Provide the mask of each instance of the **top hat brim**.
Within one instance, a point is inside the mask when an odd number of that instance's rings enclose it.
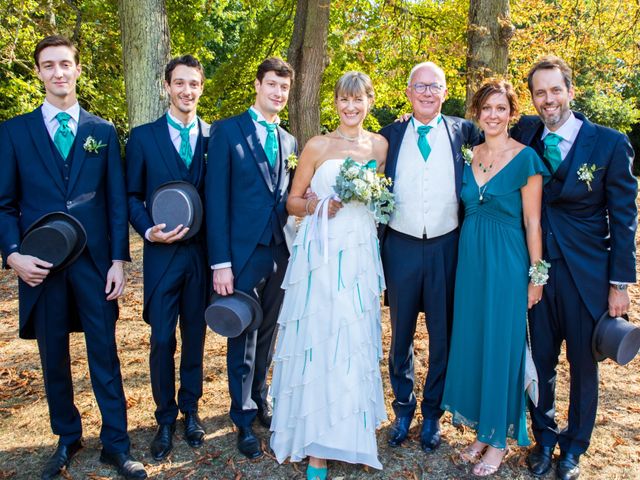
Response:
[[[166,231],[173,230],[179,223],[190,229],[181,240],[182,241],[192,238],[198,233],[202,225],[203,213],[202,201],[198,192],[194,185],[185,181],[171,181],[161,185],[152,193],[150,211],[152,219],[155,225],[162,224],[167,224]],[[192,212],[190,218],[180,218],[177,222],[171,218],[176,214],[174,210],[170,211],[164,206],[160,206],[158,200],[162,194],[170,190],[177,190],[181,195],[177,198],[181,198],[189,204],[189,209]]]
[[[64,212],[52,212],[44,215],[31,224],[24,233],[23,238],[23,242],[34,230],[51,222],[58,221],[62,221],[73,228],[77,236],[77,240],[74,245],[71,251],[61,263],[51,268],[49,272],[54,272],[62,270],[74,262],[82,253],[86,247],[87,243],[87,236],[86,231],[80,221],[71,215]],[[38,256],[37,252],[26,252],[21,249],[20,254],[26,254],[35,256],[44,260],[48,260]]]
[[[263,313],[262,308],[256,298],[251,295],[237,289],[235,289],[232,295],[241,298],[251,311],[251,321],[245,328],[236,335],[232,336],[224,335],[230,338],[234,338],[242,333],[251,332],[259,328],[263,320]],[[213,292],[210,298],[210,302],[209,307],[214,306],[217,300],[227,297]],[[212,330],[217,331],[213,326],[209,325]],[[207,312],[205,312],[205,317],[207,316]],[[206,323],[210,323],[208,319]]]
[[[600,332],[606,320],[609,316],[608,312],[605,312],[600,318],[594,327],[591,342],[591,347],[593,356],[596,362],[600,362],[608,358],[602,353],[598,349],[598,339],[600,336]]]

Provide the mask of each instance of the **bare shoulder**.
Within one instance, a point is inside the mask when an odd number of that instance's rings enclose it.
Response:
[[[373,132],[372,137],[372,143],[373,155],[380,164],[380,161],[384,162],[386,159],[388,147],[388,142],[384,136]]]

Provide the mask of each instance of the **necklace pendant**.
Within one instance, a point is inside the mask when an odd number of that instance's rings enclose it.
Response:
[[[480,202],[484,201],[483,200],[483,194],[480,194],[479,199]]]

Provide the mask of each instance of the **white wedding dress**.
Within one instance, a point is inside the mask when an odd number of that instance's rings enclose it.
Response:
[[[271,391],[274,409],[272,424],[271,447],[280,463],[289,457],[293,463],[308,456],[369,465],[378,469],[383,468],[377,456],[376,429],[386,418],[379,362],[382,356],[380,305],[380,296],[384,289],[384,280],[374,219],[366,205],[354,202],[345,204],[335,217],[325,222],[329,229],[324,229],[322,216],[315,223],[312,216],[305,217],[296,236],[283,285],[285,296],[278,322],[279,328]],[[330,159],[321,164],[312,178],[311,187],[321,200],[331,195],[343,159]]]

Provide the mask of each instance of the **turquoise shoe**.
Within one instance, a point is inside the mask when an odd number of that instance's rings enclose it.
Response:
[[[318,468],[314,467],[309,464],[306,471],[307,480],[327,480],[327,467],[322,468]]]

